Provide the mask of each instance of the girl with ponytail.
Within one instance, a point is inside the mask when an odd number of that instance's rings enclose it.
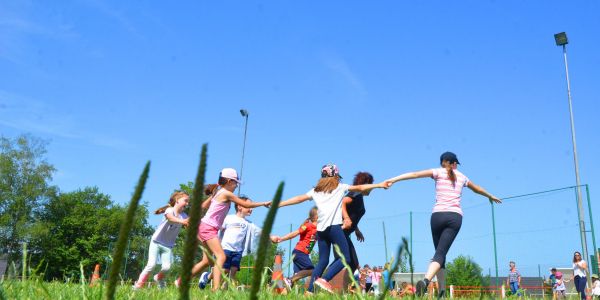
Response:
[[[462,223],[462,212],[460,204],[463,187],[467,187],[476,193],[488,198],[490,202],[501,203],[501,200],[489,193],[484,189],[471,181],[457,169],[459,162],[456,155],[451,152],[446,152],[441,155],[440,160],[441,168],[406,173],[387,180],[393,183],[398,181],[429,177],[435,181],[436,195],[436,200],[431,217],[431,229],[435,250],[435,254],[430,263],[424,279],[417,283],[417,295],[422,296],[426,290],[432,278],[437,275],[440,293],[437,297],[443,297],[445,292],[445,262],[448,251],[459,231]]]
[[[164,214],[165,217],[159,225],[151,238],[148,254],[148,261],[146,266],[143,270],[138,279],[134,284],[134,289],[143,288],[160,257],[161,269],[153,278],[159,288],[163,288],[167,285],[164,280],[166,274],[169,270],[173,259],[172,250],[175,244],[176,239],[182,226],[188,226],[188,217],[183,211],[188,204],[189,200],[189,196],[186,192],[177,191],[172,194],[167,205],[156,210],[154,214]]]

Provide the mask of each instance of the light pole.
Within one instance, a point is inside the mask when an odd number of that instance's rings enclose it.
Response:
[[[578,162],[574,121],[572,106],[572,103],[568,65],[566,47],[568,40],[565,32],[554,34],[555,41],[557,46],[562,46],[565,66],[565,70],[567,85],[568,100],[570,116],[570,121],[572,140],[574,160],[576,183],[578,212],[580,232],[582,247],[582,254],[585,259],[589,260],[587,248],[586,233],[582,200],[582,196]],[[588,278],[588,283],[591,284],[591,278]]]
[[[245,118],[244,135],[242,153],[241,159],[241,163],[239,179],[241,182],[243,172],[244,160],[246,141],[249,112],[245,109],[240,109],[240,112],[241,116]],[[238,197],[241,193],[241,184],[238,188]]]

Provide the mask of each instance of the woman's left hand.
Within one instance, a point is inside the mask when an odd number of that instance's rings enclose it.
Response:
[[[495,203],[499,204],[502,203],[502,200],[492,195],[492,196],[489,197],[490,204],[491,203]]]

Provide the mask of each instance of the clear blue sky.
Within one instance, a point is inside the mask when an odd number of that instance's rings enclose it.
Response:
[[[590,184],[596,219],[600,214],[599,196],[600,130],[598,98],[600,77],[599,2],[589,1],[477,1],[455,2],[389,1],[374,3],[351,1],[307,2],[232,2],[124,3],[120,1],[82,0],[51,4],[41,1],[0,2],[0,133],[10,138],[26,132],[50,140],[48,159],[58,170],[53,181],[64,191],[95,185],[119,203],[127,203],[145,161],[152,160],[151,176],[143,199],[151,209],[163,205],[179,183],[194,180],[201,144],[209,142],[208,177],[214,182],[221,167],[240,167],[244,120],[238,112],[241,107],[250,111],[243,191],[259,202],[271,198],[279,181],[286,181],[285,198],[306,192],[318,179],[320,166],[329,162],[337,162],[347,183],[358,170],[372,171],[377,181],[409,171],[436,167],[440,153],[449,149],[457,153],[462,163],[461,170],[475,182],[501,197],[575,185],[562,51],[554,45],[553,34],[565,30],[570,38],[569,56],[582,182]],[[537,275],[537,267],[568,266],[574,250],[580,250],[574,192],[568,191],[507,202],[497,207],[500,274],[506,274],[509,259],[515,260],[525,275]],[[402,236],[409,236],[409,211],[414,211],[414,246],[416,269],[422,272],[433,253],[428,221],[435,191],[431,179],[399,183],[388,191],[376,191],[367,199],[367,215],[361,224],[367,241],[357,246],[361,263],[384,265],[382,221],[386,223],[389,253],[394,252]],[[486,271],[493,267],[490,209],[483,199],[466,190],[464,194],[465,219],[457,241],[449,254],[449,260],[460,254],[471,255]],[[279,211],[274,233],[283,234],[303,220],[312,203]],[[267,210],[257,209],[251,219],[260,224]],[[154,226],[160,219],[154,216],[149,220]]]

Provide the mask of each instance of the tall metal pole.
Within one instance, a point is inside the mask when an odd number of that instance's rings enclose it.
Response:
[[[244,162],[245,151],[246,143],[248,121],[248,118],[249,114],[247,110],[241,108],[240,112],[243,118],[244,116],[245,118],[244,134],[243,145],[241,160],[241,163],[239,179],[241,180],[242,178]],[[241,186],[242,185],[238,186],[238,196],[241,195]]]
[[[388,262],[388,257],[387,244],[386,231],[385,227],[385,223],[382,221],[383,230],[384,240],[384,244],[385,258],[385,262]]]
[[[490,201],[491,206],[492,216],[493,234],[494,250],[495,268],[496,286],[499,286],[498,277],[499,276],[498,269],[497,247],[496,238],[495,216],[494,207],[494,203]]]
[[[580,181],[578,159],[577,153],[576,138],[574,120],[572,105],[570,82],[569,76],[567,56],[566,47],[566,43],[562,44],[564,61],[565,65],[565,70],[567,85],[568,102],[569,106],[570,120],[571,131],[573,151],[576,182],[577,196],[577,202],[579,218],[580,235],[583,247],[582,252],[584,258],[589,260],[587,248],[586,233],[582,200],[581,184]],[[591,284],[591,276],[588,276],[588,284],[592,285]]]

